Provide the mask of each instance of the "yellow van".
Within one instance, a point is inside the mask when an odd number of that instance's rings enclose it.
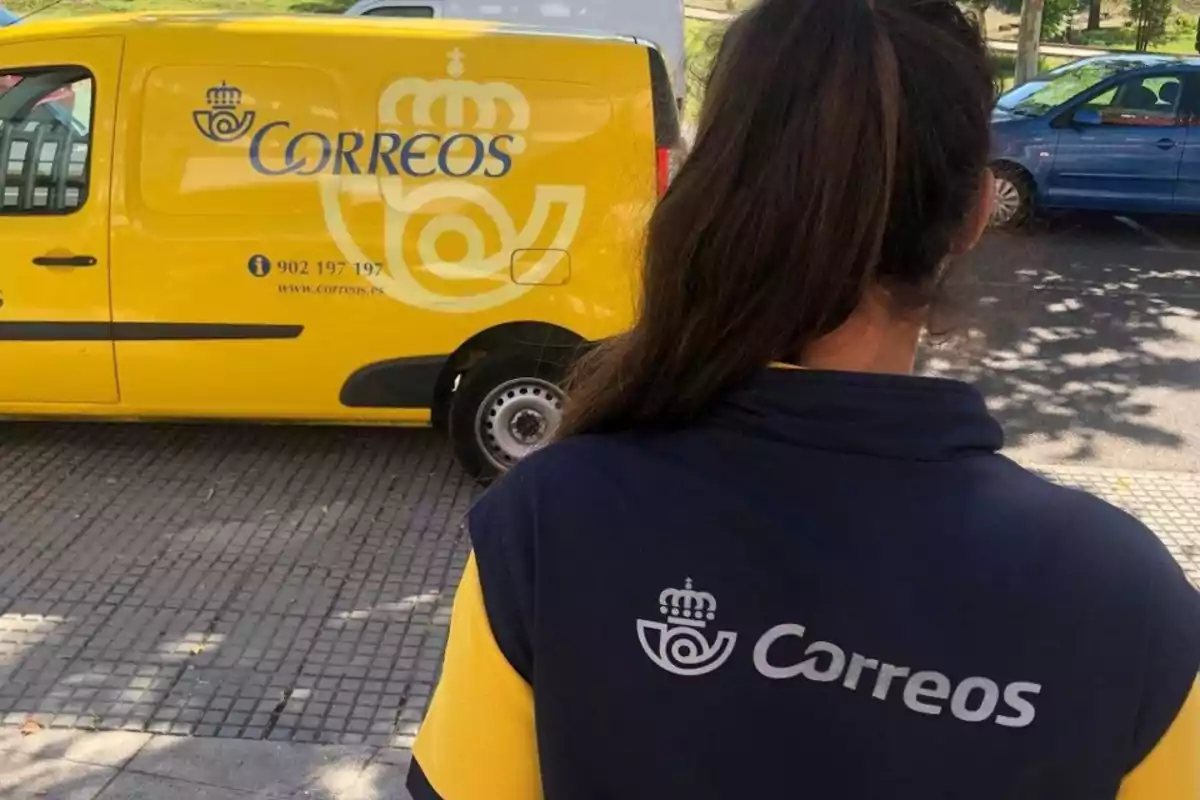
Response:
[[[543,442],[556,425],[562,398],[556,383],[580,346],[623,330],[631,320],[642,225],[664,184],[679,126],[666,66],[653,45],[632,39],[551,35],[468,22],[332,17],[249,17],[184,14],[22,22],[0,30],[0,412],[6,416],[227,419],[446,426],[465,469],[486,479]]]

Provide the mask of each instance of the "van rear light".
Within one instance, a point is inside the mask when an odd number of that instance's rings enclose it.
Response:
[[[673,176],[672,163],[672,152],[671,148],[665,147],[658,147],[656,153],[656,169],[658,196],[662,197],[666,192]]]
[[[678,104],[674,94],[674,89],[663,57],[656,47],[647,45],[652,94],[655,143],[655,170],[658,196],[662,197],[668,189],[679,163],[681,139]]]

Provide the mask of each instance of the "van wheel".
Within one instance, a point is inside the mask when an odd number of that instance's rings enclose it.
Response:
[[[558,365],[521,354],[507,354],[489,358],[463,375],[452,399],[449,417],[449,434],[460,464],[474,479],[486,484],[513,466],[517,461],[548,443],[560,425],[565,395],[559,386],[564,370]]]
[[[1027,174],[1018,168],[1003,166],[994,167],[995,185],[992,214],[989,224],[995,230],[1014,230],[1026,224],[1032,216],[1033,208],[1033,187]]]

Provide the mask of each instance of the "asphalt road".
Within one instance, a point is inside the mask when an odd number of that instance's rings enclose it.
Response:
[[[1027,462],[1178,471],[1200,471],[1200,227],[1194,218],[1124,218],[1101,215],[1070,215],[1017,234],[989,234],[978,250],[960,264],[950,296],[959,304],[944,315],[953,334],[928,349],[921,362],[925,371],[966,379],[979,386],[1004,424],[1011,455]]]

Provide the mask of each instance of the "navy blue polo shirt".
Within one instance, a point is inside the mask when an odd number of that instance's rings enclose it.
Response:
[[[554,445],[523,462],[478,502],[467,519],[474,550],[457,597],[444,673],[418,741],[408,785],[417,800],[647,798],[855,798],[1007,800],[1194,799],[1200,791],[1200,695],[1192,694],[1200,661],[1200,599],[1158,539],[1131,516],[1085,493],[1051,484],[998,454],[1004,438],[977,391],[960,382],[912,377],[769,370],[724,400],[703,423],[681,431],[582,436]]]

